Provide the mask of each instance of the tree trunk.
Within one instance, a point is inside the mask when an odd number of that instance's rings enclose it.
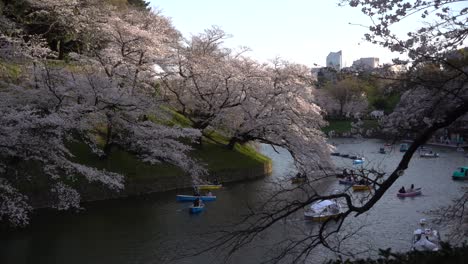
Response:
[[[342,117],[343,117],[343,114],[344,102],[340,102],[340,107],[339,116]]]
[[[106,140],[105,145],[103,149],[103,150],[105,154],[106,155],[102,158],[107,158],[110,153],[112,145],[112,123],[110,122],[109,121],[107,125]]]
[[[61,40],[57,40],[57,48],[56,46],[58,53],[58,58],[59,60],[63,60],[64,56],[64,54],[62,42]]]
[[[235,144],[239,142],[239,139],[236,137],[232,137],[229,141],[229,142],[226,146],[228,149],[233,150],[235,146]]]

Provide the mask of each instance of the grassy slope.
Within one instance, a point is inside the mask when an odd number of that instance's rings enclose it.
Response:
[[[113,149],[108,159],[100,159],[96,155],[92,154],[86,145],[82,143],[72,143],[70,146],[76,156],[76,161],[98,168],[120,173],[126,176],[128,181],[143,182],[150,181],[159,175],[183,176],[184,172],[175,166],[163,163],[152,165],[141,161],[133,154],[117,149]],[[271,163],[270,159],[256,151],[255,148],[249,145],[236,145],[234,150],[230,150],[225,147],[227,139],[214,131],[209,136],[215,140],[206,139],[205,137],[201,146],[194,146],[191,156],[196,159],[205,164],[210,172],[215,172],[225,170],[230,170],[260,167],[267,163]],[[190,126],[190,121],[183,116],[168,109],[165,109],[173,115],[173,119],[165,123],[169,125],[177,125],[182,127],[186,127]],[[158,122],[156,117],[149,118]]]
[[[4,81],[6,80],[13,83],[18,83],[19,79],[21,76],[22,72],[21,65],[15,63],[11,63],[0,59],[0,78]]]
[[[139,182],[151,181],[155,176],[160,175],[183,176],[184,172],[175,166],[165,163],[153,165],[140,161],[135,155],[118,149],[113,149],[110,156],[106,159],[102,159],[91,153],[88,147],[84,143],[70,143],[70,146],[76,156],[75,161],[92,166],[97,168],[120,173],[126,176],[127,180]],[[196,147],[190,155],[206,165],[210,172],[215,172],[225,170],[230,170],[259,167],[272,161],[259,153],[251,146],[242,146],[236,145],[235,150],[229,150],[223,145],[205,139],[201,148]]]
[[[224,169],[248,168],[271,162],[269,158],[256,151],[255,148],[249,145],[242,145],[236,144],[234,150],[230,150],[225,147],[227,143],[227,139],[215,132],[211,132],[210,137],[214,139],[214,141],[209,139],[204,140],[202,149],[197,149],[194,153],[194,157],[198,158],[203,161],[208,163],[209,170],[217,171]]]

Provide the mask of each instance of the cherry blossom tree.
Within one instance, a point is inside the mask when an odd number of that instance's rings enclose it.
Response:
[[[216,26],[198,35],[194,36],[184,44],[178,47],[178,52],[177,57],[172,66],[166,68],[166,74],[162,79],[163,87],[165,94],[173,103],[178,111],[192,121],[194,128],[204,130],[226,110],[240,105],[246,98],[245,94],[247,90],[252,88],[247,81],[247,76],[242,71],[249,68],[243,67],[247,64],[240,57],[243,51],[237,52],[227,49],[222,46],[222,42],[228,35]]]
[[[288,150],[293,156],[299,170],[306,171],[317,169],[317,164],[322,161],[321,166],[330,168],[334,166],[327,163],[329,159],[329,148],[324,136],[320,130],[325,124],[323,120],[321,110],[316,104],[312,85],[313,81],[306,66],[289,63],[276,58],[271,65],[255,65],[249,73],[251,86],[256,88],[246,90],[246,99],[237,107],[227,111],[220,121],[223,127],[229,130],[230,139],[228,147],[232,148],[235,143],[244,144],[251,141],[255,141],[282,147]]]
[[[329,167],[327,163],[329,150],[320,129],[323,124],[320,109],[315,105],[311,90],[312,80],[306,67],[282,61],[276,59],[269,65],[258,63],[244,55],[245,49],[237,52],[222,47],[222,40],[228,36],[222,31],[215,27],[195,36],[183,46],[179,48],[179,53],[175,64],[165,69],[166,76],[163,77],[163,85],[166,95],[179,112],[188,117],[192,122],[194,127],[203,130],[211,127],[231,138],[227,148],[233,148],[236,143],[243,144],[254,141],[285,147],[295,156],[298,167],[303,170],[312,170],[306,164],[315,164],[305,161],[313,159],[317,160],[322,159],[324,167]]]
[[[107,148],[115,146],[135,154],[142,160],[153,164],[163,162],[174,164],[191,175],[195,183],[206,171],[198,162],[189,156],[190,148],[189,144],[200,137],[200,132],[195,129],[164,126],[163,120],[172,117],[165,112],[155,82],[157,73],[154,69],[155,63],[163,63],[171,54],[171,43],[177,40],[178,34],[167,19],[156,13],[134,10],[114,11],[109,7],[106,12],[89,12],[86,20],[90,24],[83,25],[88,31],[99,30],[100,40],[91,43],[87,50],[81,54],[71,53],[72,64],[62,64],[53,59],[59,55],[49,49],[46,41],[37,35],[28,35],[17,28],[13,35],[2,30],[0,37],[0,60],[18,64],[23,74],[17,83],[5,78],[0,83],[0,186],[0,220],[20,227],[29,223],[28,215],[32,208],[23,183],[45,182],[44,195],[54,202],[51,206],[61,210],[80,207],[80,195],[76,187],[82,183],[82,179],[102,185],[116,191],[123,190],[125,180],[123,175],[76,163],[67,143],[74,141],[84,142],[97,154],[106,155]],[[104,131],[105,145],[100,144],[99,130]],[[55,5],[56,1],[41,1],[45,5]],[[77,2],[66,2],[72,6]],[[70,15],[66,13],[57,15]]]

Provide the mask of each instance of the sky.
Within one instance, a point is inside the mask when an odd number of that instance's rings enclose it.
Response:
[[[391,62],[391,59],[400,56],[376,45],[371,44],[362,39],[364,35],[368,31],[366,27],[351,24],[371,25],[370,19],[360,12],[360,8],[338,7],[338,0],[192,0],[149,0],[151,7],[162,11],[162,15],[170,18],[174,26],[186,37],[200,33],[214,25],[218,26],[233,37],[225,41],[225,45],[230,48],[246,46],[251,49],[249,56],[262,62],[278,57],[297,63],[301,63],[310,67],[326,65],[326,57],[330,52],[343,51],[343,66],[351,66],[352,62],[362,57],[378,57],[381,63]],[[417,19],[413,19],[399,29],[403,34],[410,28],[416,28]]]

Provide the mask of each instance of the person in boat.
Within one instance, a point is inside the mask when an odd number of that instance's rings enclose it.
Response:
[[[206,196],[213,196],[213,193],[210,191],[209,190],[206,194]]]
[[[346,178],[349,174],[347,169],[345,169],[347,168],[343,169],[341,176],[340,174],[339,177],[340,178]]]
[[[213,185],[219,185],[219,181],[218,178],[215,178],[213,181]]]
[[[410,192],[413,191],[414,191],[414,184],[411,184],[409,192],[410,190]]]
[[[404,187],[405,186],[402,186],[399,191],[399,193],[406,193],[406,191]]]
[[[336,204],[332,204],[328,206],[329,212],[333,214],[338,214],[339,212],[339,208],[337,204],[335,203]]]
[[[354,170],[350,170],[350,176],[353,181],[355,182],[359,181],[357,179],[357,174],[354,173]]]
[[[194,200],[193,205],[195,207],[199,207],[201,204],[201,200],[202,199],[198,198]]]
[[[369,183],[367,179],[363,178],[361,178],[358,183],[360,184],[358,185],[369,185]]]

